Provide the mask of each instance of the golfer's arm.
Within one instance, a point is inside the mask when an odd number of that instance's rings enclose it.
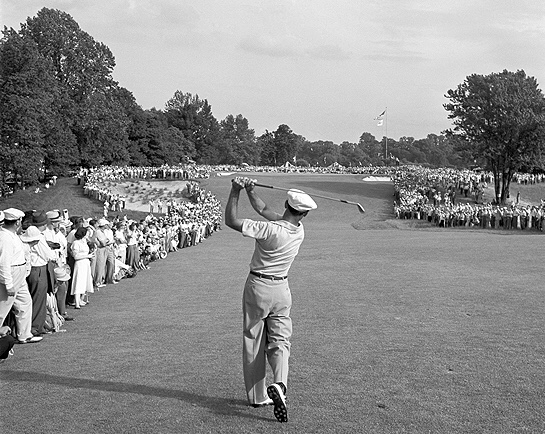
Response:
[[[238,204],[240,192],[241,191],[232,189],[231,190],[228,201],[226,205],[225,214],[225,224],[229,227],[242,233],[242,219],[238,219]]]
[[[246,190],[251,204],[255,211],[260,215],[270,221],[275,221],[281,219],[281,215],[269,209],[267,205],[255,192],[255,190]]]

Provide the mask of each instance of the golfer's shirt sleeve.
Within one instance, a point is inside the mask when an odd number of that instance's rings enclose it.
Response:
[[[243,236],[253,238],[259,240],[265,239],[269,236],[270,232],[270,226],[268,222],[260,221],[256,221],[249,219],[243,219],[242,226],[242,232]]]

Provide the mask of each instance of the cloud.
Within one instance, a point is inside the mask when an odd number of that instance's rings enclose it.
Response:
[[[264,35],[252,34],[246,36],[240,41],[239,46],[242,50],[254,54],[268,56],[278,58],[301,56],[303,51],[298,42],[292,38],[281,36],[275,37]]]
[[[310,57],[319,59],[328,60],[333,60],[337,61],[342,60],[346,60],[350,58],[350,53],[341,47],[337,45],[322,45],[318,46],[312,47],[306,50],[306,52]]]

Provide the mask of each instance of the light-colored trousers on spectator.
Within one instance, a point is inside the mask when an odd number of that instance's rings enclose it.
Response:
[[[115,246],[111,245],[107,247],[106,268],[106,283],[110,284],[113,283],[114,279],[115,267]]]
[[[5,285],[0,284],[0,326],[4,321],[12,308],[14,310],[17,328],[17,339],[23,341],[33,336],[31,331],[32,319],[32,299],[27,286],[26,277],[26,269],[24,265],[11,267],[15,292],[15,296],[8,297]]]
[[[95,259],[96,257],[94,272],[94,278],[93,280],[96,286],[97,285],[105,283],[106,269],[106,263],[108,252],[108,247],[100,247],[96,249]]]

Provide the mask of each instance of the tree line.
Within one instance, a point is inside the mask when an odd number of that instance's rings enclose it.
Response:
[[[444,95],[451,101],[444,106],[455,128],[439,134],[430,134],[425,138],[402,137],[398,140],[384,137],[378,138],[364,131],[357,142],[309,141],[284,124],[257,137],[244,115],[228,115],[224,120],[217,120],[207,99],[178,89],[162,109],[143,110],[131,93],[112,78],[116,58],[108,47],[85,32],[69,14],[60,10],[43,8],[33,17],[27,18],[18,31],[4,27],[0,43],[0,188],[9,175],[29,184],[52,174],[62,176],[77,168],[111,164],[150,166],[181,164],[193,161],[202,164],[220,164],[281,165],[287,162],[299,165],[326,166],[336,162],[344,166],[385,165],[395,161],[441,167],[462,168],[481,165],[508,179],[515,169],[534,170],[541,168],[545,100],[534,79],[526,76],[523,71],[469,76],[464,83]]]
[[[363,133],[358,143],[319,141],[311,142],[292,131],[288,125],[282,125],[257,137],[247,118],[241,115],[229,115],[220,122],[215,118],[208,100],[187,92],[177,91],[162,109],[143,110],[129,90],[122,87],[111,77],[115,66],[115,57],[108,47],[85,32],[69,14],[59,10],[43,8],[33,17],[29,17],[19,30],[4,28],[0,42],[0,168],[3,174],[14,174],[30,183],[48,174],[63,175],[80,166],[89,167],[106,164],[155,166],[165,164],[178,164],[192,160],[202,164],[220,164],[281,165],[287,161],[303,165],[328,165],[334,162],[346,165],[384,164],[385,139],[379,140],[369,133]],[[462,163],[445,136],[430,135],[425,139],[403,138],[398,141],[388,139],[390,153],[403,160],[436,165]]]

